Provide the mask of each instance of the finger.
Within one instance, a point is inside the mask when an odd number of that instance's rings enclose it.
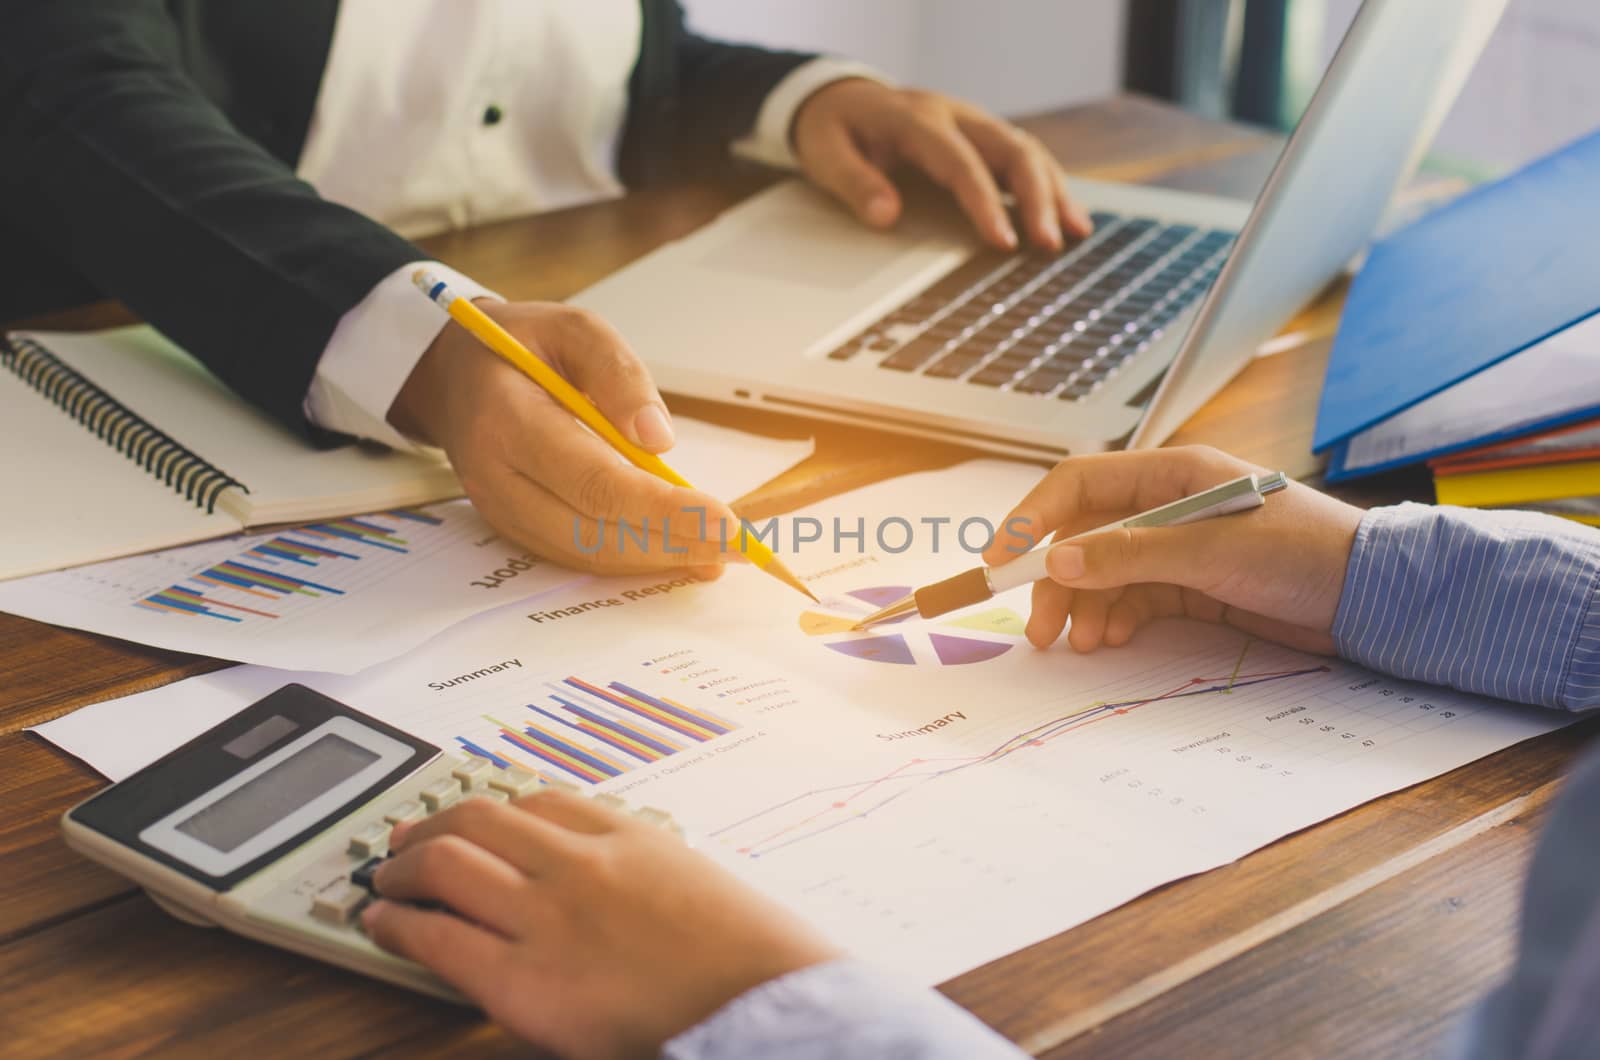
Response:
[[[1017,234],[1006,213],[999,189],[991,173],[974,146],[967,140],[953,120],[930,119],[912,124],[901,140],[901,150],[904,156],[952,194],[986,240],[1006,250],[1015,250],[1018,244]]]
[[[1140,585],[1129,587],[1108,611],[1103,641],[1110,647],[1124,646],[1141,627],[1159,618],[1181,615],[1184,607],[1177,587],[1166,585]]]
[[[600,520],[581,512],[528,476],[508,467],[491,465],[468,480],[468,491],[482,515],[500,534],[547,557],[607,574],[626,574],[687,567],[713,566],[743,560],[734,544],[738,536],[730,531],[727,547],[717,538],[717,523],[708,524],[708,538],[693,537],[683,531],[699,530],[699,518],[695,512],[657,519],[649,515]]]
[[[376,891],[384,898],[414,902],[438,902],[455,913],[507,937],[514,937],[519,907],[524,897],[526,875],[499,857],[457,834],[444,834],[407,842],[405,848],[382,863],[372,878]]]
[[[584,428],[542,391],[530,385],[511,399],[512,411],[519,421],[514,429],[492,426],[482,428],[491,435],[484,443],[484,447],[585,514],[597,518],[659,521],[673,515],[687,523],[686,512],[699,508],[708,520],[736,518],[726,504],[701,491],[677,486],[628,463],[604,441]]]
[[[1070,629],[1067,634],[1068,642],[1076,653],[1089,653],[1098,648],[1102,641],[1111,600],[1107,593],[1099,591],[1080,591],[1073,594]]]
[[[1008,183],[1034,244],[1059,252],[1065,245],[1063,230],[1064,218],[1059,215],[1052,171],[1053,163],[1035,151],[1023,149],[1006,170]]]
[[[510,804],[503,804],[487,798],[470,798],[445,811],[411,824],[404,830],[396,829],[391,843],[397,854],[409,852],[413,846],[448,837],[455,837],[483,850],[528,878],[539,876],[569,853],[571,837],[563,834],[563,830]]]
[[[899,194],[884,172],[863,154],[849,128],[841,122],[829,122],[815,129],[803,155],[807,174],[816,184],[832,193],[848,206],[862,222],[877,228],[888,228],[899,218],[902,206]]]
[[[1058,213],[1071,233],[1079,238],[1085,238],[1094,232],[1094,223],[1089,211],[1072,196],[1066,177],[1059,165],[1053,165],[1052,172]]]
[[[1148,606],[1139,593],[1127,594],[1111,606],[1107,614],[1103,640],[1108,646],[1117,647],[1125,645],[1136,630],[1148,620]]]
[[[1046,649],[1059,638],[1066,625],[1070,613],[1072,601],[1072,590],[1048,581],[1035,582],[1032,591],[1032,605],[1025,632],[1028,640],[1035,648]]]
[[[568,380],[591,397],[603,415],[634,442],[652,453],[671,449],[674,439],[667,408],[644,365],[612,325],[595,314],[573,307],[563,307],[553,311],[547,324],[540,329],[542,349]]]
[[[1037,245],[1056,251],[1063,249],[1062,218],[1058,217],[1054,163],[1031,139],[1009,124],[984,115],[960,119],[959,126],[976,147],[992,171],[1003,174],[1016,203],[1030,240]]]
[[[596,800],[573,795],[560,791],[540,791],[515,801],[515,808],[527,814],[569,831],[591,835],[609,834],[627,825],[629,819],[621,813],[606,806]]]
[[[1111,589],[1139,583],[1170,583],[1210,594],[1228,565],[1228,546],[1239,547],[1238,526],[1219,527],[1216,520],[1181,526],[1106,530],[1051,546],[1046,569],[1054,582],[1077,589]]]
[[[699,508],[707,520],[734,519],[732,511],[720,501],[700,491],[678,487],[628,463],[604,441],[587,430],[548,394],[509,366],[497,363],[492,369],[497,372],[490,389],[496,400],[496,406],[470,423],[470,432],[456,447],[458,469],[475,500],[492,491],[483,486],[473,491],[474,480],[495,472],[498,466],[510,467],[547,488],[583,514],[594,518],[631,519],[636,527],[643,518],[658,520]]]
[[[1145,510],[1259,469],[1207,447],[1184,447],[1098,454],[1066,458],[1048,473],[1009,514],[1001,526],[1020,528],[1036,540],[1089,515],[1099,513],[1131,513]],[[990,565],[1002,564],[1018,554],[1007,549],[1003,533],[983,556]]]
[[[509,958],[510,944],[491,932],[447,913],[421,909],[401,903],[379,900],[368,905],[361,915],[362,926],[376,945],[387,951],[422,965],[481,1006],[487,1007],[487,998],[504,983],[502,971]]]

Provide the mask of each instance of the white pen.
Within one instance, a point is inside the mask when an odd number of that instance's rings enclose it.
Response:
[[[916,611],[922,617],[931,618],[990,599],[995,594],[1047,578],[1046,562],[1049,549],[1060,541],[1043,544],[1015,560],[996,567],[978,567],[920,589],[860,621],[852,628],[859,629]],[[1261,507],[1267,495],[1286,488],[1289,481],[1282,471],[1259,475],[1251,474],[1112,523],[1073,536],[1078,537],[1107,530],[1125,528],[1176,526]]]

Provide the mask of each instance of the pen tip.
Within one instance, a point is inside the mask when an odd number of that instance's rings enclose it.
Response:
[[[916,596],[912,594],[860,620],[851,627],[850,632],[860,632],[873,625],[890,619],[897,618],[918,610]]]

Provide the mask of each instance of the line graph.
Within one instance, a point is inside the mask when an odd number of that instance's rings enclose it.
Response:
[[[1097,702],[1038,724],[1013,735],[983,754],[948,757],[915,757],[876,777],[809,790],[754,812],[708,833],[708,838],[725,839],[793,808],[799,814],[790,822],[752,830],[755,838],[734,841],[735,852],[751,859],[767,856],[866,818],[927,785],[961,772],[994,764],[1024,750],[1035,749],[1096,724],[1157,704],[1188,698],[1221,695],[1236,690],[1330,672],[1326,665],[1274,671],[1242,672],[1249,642],[1245,643],[1230,675],[1192,678],[1157,694],[1115,702]]]

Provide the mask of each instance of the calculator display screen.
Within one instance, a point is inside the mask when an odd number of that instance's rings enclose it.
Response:
[[[176,830],[219,852],[228,853],[379,760],[381,755],[335,733],[327,733],[174,826]]]

